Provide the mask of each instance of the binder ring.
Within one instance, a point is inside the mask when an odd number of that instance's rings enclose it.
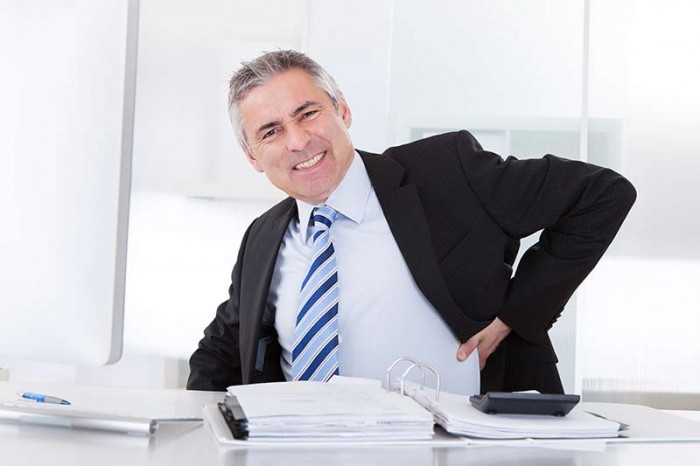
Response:
[[[439,373],[433,366],[419,362],[412,358],[406,357],[401,357],[394,361],[388,369],[387,371],[386,382],[387,391],[391,391],[391,373],[395,366],[401,362],[410,362],[411,364],[402,374],[399,380],[399,391],[401,395],[405,395],[405,380],[409,373],[416,367],[420,368],[421,374],[420,390],[423,391],[425,386],[425,369],[430,370],[434,374],[436,382],[435,401],[438,402],[441,389],[441,381]]]
[[[414,359],[409,357],[400,357],[393,362],[387,370],[386,381],[386,387],[387,391],[392,391],[391,386],[391,372],[399,363],[404,362],[409,362],[413,364],[408,368],[411,369],[416,366],[421,367],[421,388],[424,384],[424,374],[423,365]],[[404,374],[400,379],[401,384],[403,384],[403,380],[406,374]],[[403,396],[403,390],[402,393]]]

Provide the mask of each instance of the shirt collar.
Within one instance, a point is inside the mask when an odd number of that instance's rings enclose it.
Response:
[[[366,205],[372,188],[366,169],[359,154],[355,152],[352,162],[347,172],[336,189],[330,195],[325,204],[331,207],[344,217],[357,224],[361,223],[364,217]],[[316,205],[309,204],[303,201],[296,200],[303,241],[306,243],[313,230],[307,227],[311,225],[311,214]]]

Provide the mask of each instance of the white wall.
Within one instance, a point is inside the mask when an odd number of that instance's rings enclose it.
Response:
[[[583,20],[583,2],[576,0],[495,1],[481,0],[439,0],[430,3],[430,8],[421,0],[395,2],[395,10],[391,88],[392,115],[396,118],[411,115],[446,115],[461,118],[472,116],[485,117],[579,117],[581,109],[581,60]]]
[[[598,391],[678,392],[700,393],[700,344],[695,331],[700,325],[697,309],[700,301],[697,280],[700,275],[700,218],[700,187],[697,182],[700,169],[700,58],[698,54],[700,5],[692,0],[662,3],[647,0],[610,2],[593,0],[591,4],[591,62],[590,113],[592,117],[615,118],[622,122],[623,131],[619,156],[620,168],[638,188],[638,200],[608,256],[590,276],[582,290],[580,346],[581,350],[581,368],[585,388]]]
[[[168,1],[164,0],[142,0],[141,5],[134,145],[134,189],[198,195],[221,194],[238,198],[281,199],[282,194],[270,186],[263,175],[252,172],[230,129],[226,107],[228,80],[239,63],[257,56],[262,52],[282,48],[300,48],[305,35],[308,10],[306,1],[270,1],[263,7],[245,0]]]

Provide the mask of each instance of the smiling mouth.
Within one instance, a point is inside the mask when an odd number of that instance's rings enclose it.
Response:
[[[294,170],[308,169],[314,166],[324,158],[326,154],[326,151],[325,151],[318,154],[312,158],[304,162],[298,164],[293,167]]]

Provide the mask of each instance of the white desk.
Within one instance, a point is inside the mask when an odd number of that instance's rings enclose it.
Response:
[[[303,464],[307,466],[320,465],[380,465],[384,466],[441,465],[572,465],[697,465],[700,457],[700,443],[610,444],[602,451],[561,450],[535,447],[473,447],[433,448],[429,446],[401,447],[333,447],[306,449],[297,448],[253,449],[244,450],[219,447],[206,424],[172,424],[164,423],[153,437],[147,438],[118,434],[29,425],[0,424],[0,465],[98,465],[102,466],[179,465],[230,465],[239,464],[250,466]],[[116,400],[156,395],[159,399],[189,400],[181,410],[195,409],[203,402],[214,402],[221,398],[221,393],[165,391],[101,390],[80,389],[86,397],[113,394]],[[0,394],[12,393],[15,388],[7,384],[0,384]]]

